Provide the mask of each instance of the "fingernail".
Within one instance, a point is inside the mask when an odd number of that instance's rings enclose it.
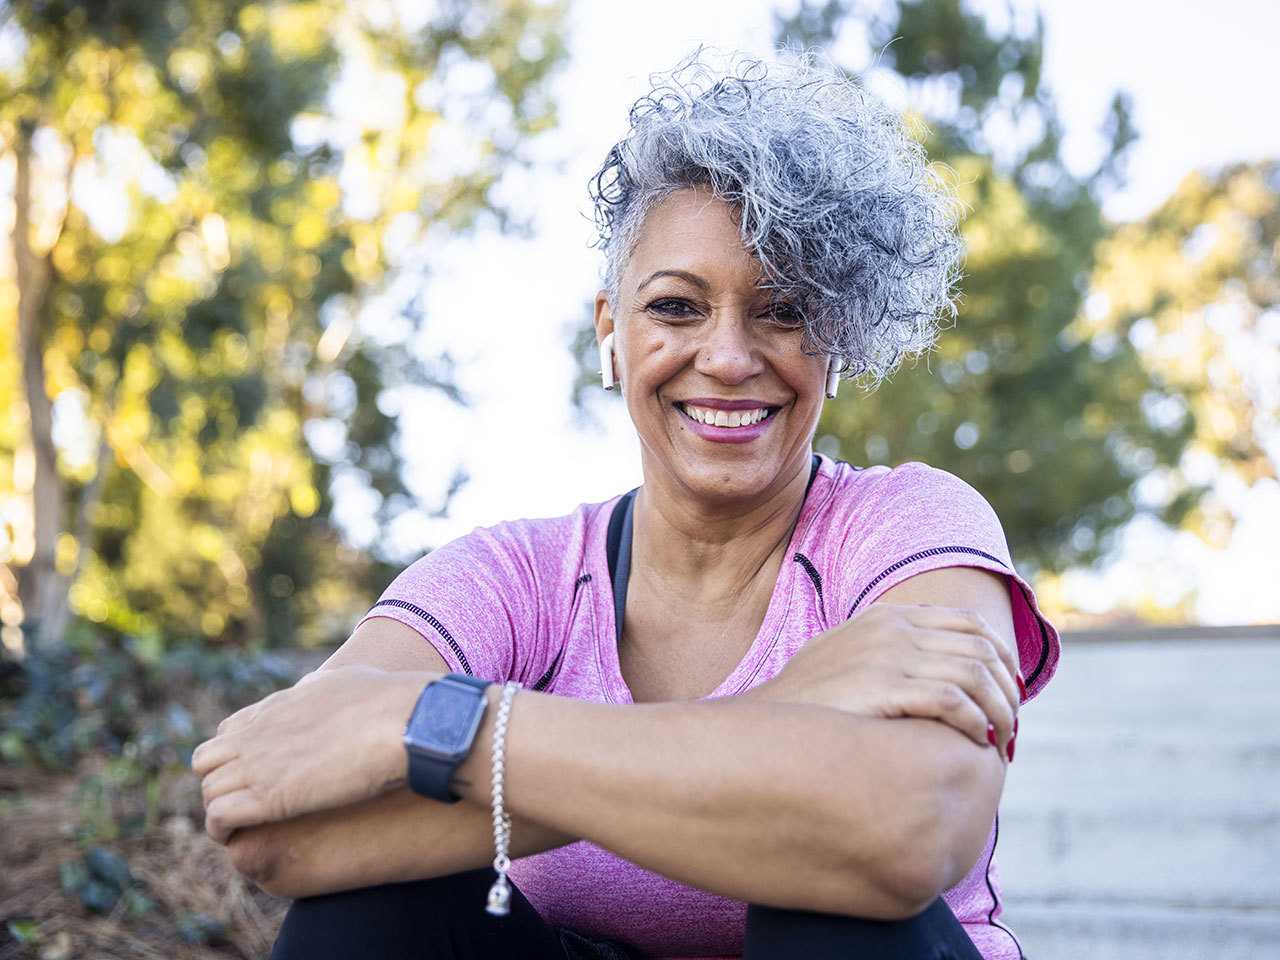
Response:
[[[1015,675],[1019,689],[1020,699],[1026,700],[1026,687],[1023,679],[1020,673]]]
[[[989,743],[993,746],[997,746],[997,744],[994,725],[989,724],[987,728],[987,736]]]
[[[1018,719],[1015,715],[1015,722],[1013,728],[1013,732],[1016,737],[1018,730]]]
[[[1007,756],[1010,763],[1013,762],[1016,737],[1016,735],[1009,739],[1006,749]]]

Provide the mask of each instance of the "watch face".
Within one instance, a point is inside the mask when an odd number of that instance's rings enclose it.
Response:
[[[430,684],[420,706],[412,716],[407,734],[417,745],[445,753],[456,753],[467,747],[479,718],[483,701],[476,690],[462,688],[450,683],[437,681]]]

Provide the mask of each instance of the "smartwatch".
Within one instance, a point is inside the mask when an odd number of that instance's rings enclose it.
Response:
[[[469,753],[487,705],[484,689],[493,682],[458,673],[448,673],[444,677],[428,682],[424,687],[409,718],[403,739],[408,755],[408,784],[415,793],[447,803],[454,803],[462,799],[449,789],[449,781],[456,769]]]

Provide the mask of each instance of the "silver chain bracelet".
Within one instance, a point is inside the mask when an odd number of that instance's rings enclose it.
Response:
[[[496,855],[492,863],[498,875],[488,893],[486,910],[490,915],[501,916],[508,915],[510,910],[510,888],[506,875],[510,866],[509,847],[511,828],[511,817],[505,813],[503,794],[505,765],[504,756],[505,740],[511,705],[515,692],[524,685],[518,681],[509,681],[504,684],[494,729],[492,751],[492,798],[494,833]]]

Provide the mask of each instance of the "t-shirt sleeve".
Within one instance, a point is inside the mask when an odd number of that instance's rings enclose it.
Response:
[[[547,633],[540,615],[534,566],[527,541],[509,523],[479,528],[434,550],[410,564],[389,585],[359,622],[380,616],[396,620],[419,633],[443,657],[450,670],[497,682],[515,679],[530,684],[537,680],[547,658]]]
[[[868,493],[858,497],[845,532],[836,573],[838,608],[848,618],[866,608],[896,584],[926,571],[953,566],[974,566],[1004,575],[1010,594],[1020,666],[1028,692],[1023,703],[1037,696],[1057,670],[1061,647],[1058,631],[1040,611],[1031,585],[1014,569],[1003,528],[993,508],[977,490],[957,476],[924,463],[913,461],[902,464],[876,479]]]

